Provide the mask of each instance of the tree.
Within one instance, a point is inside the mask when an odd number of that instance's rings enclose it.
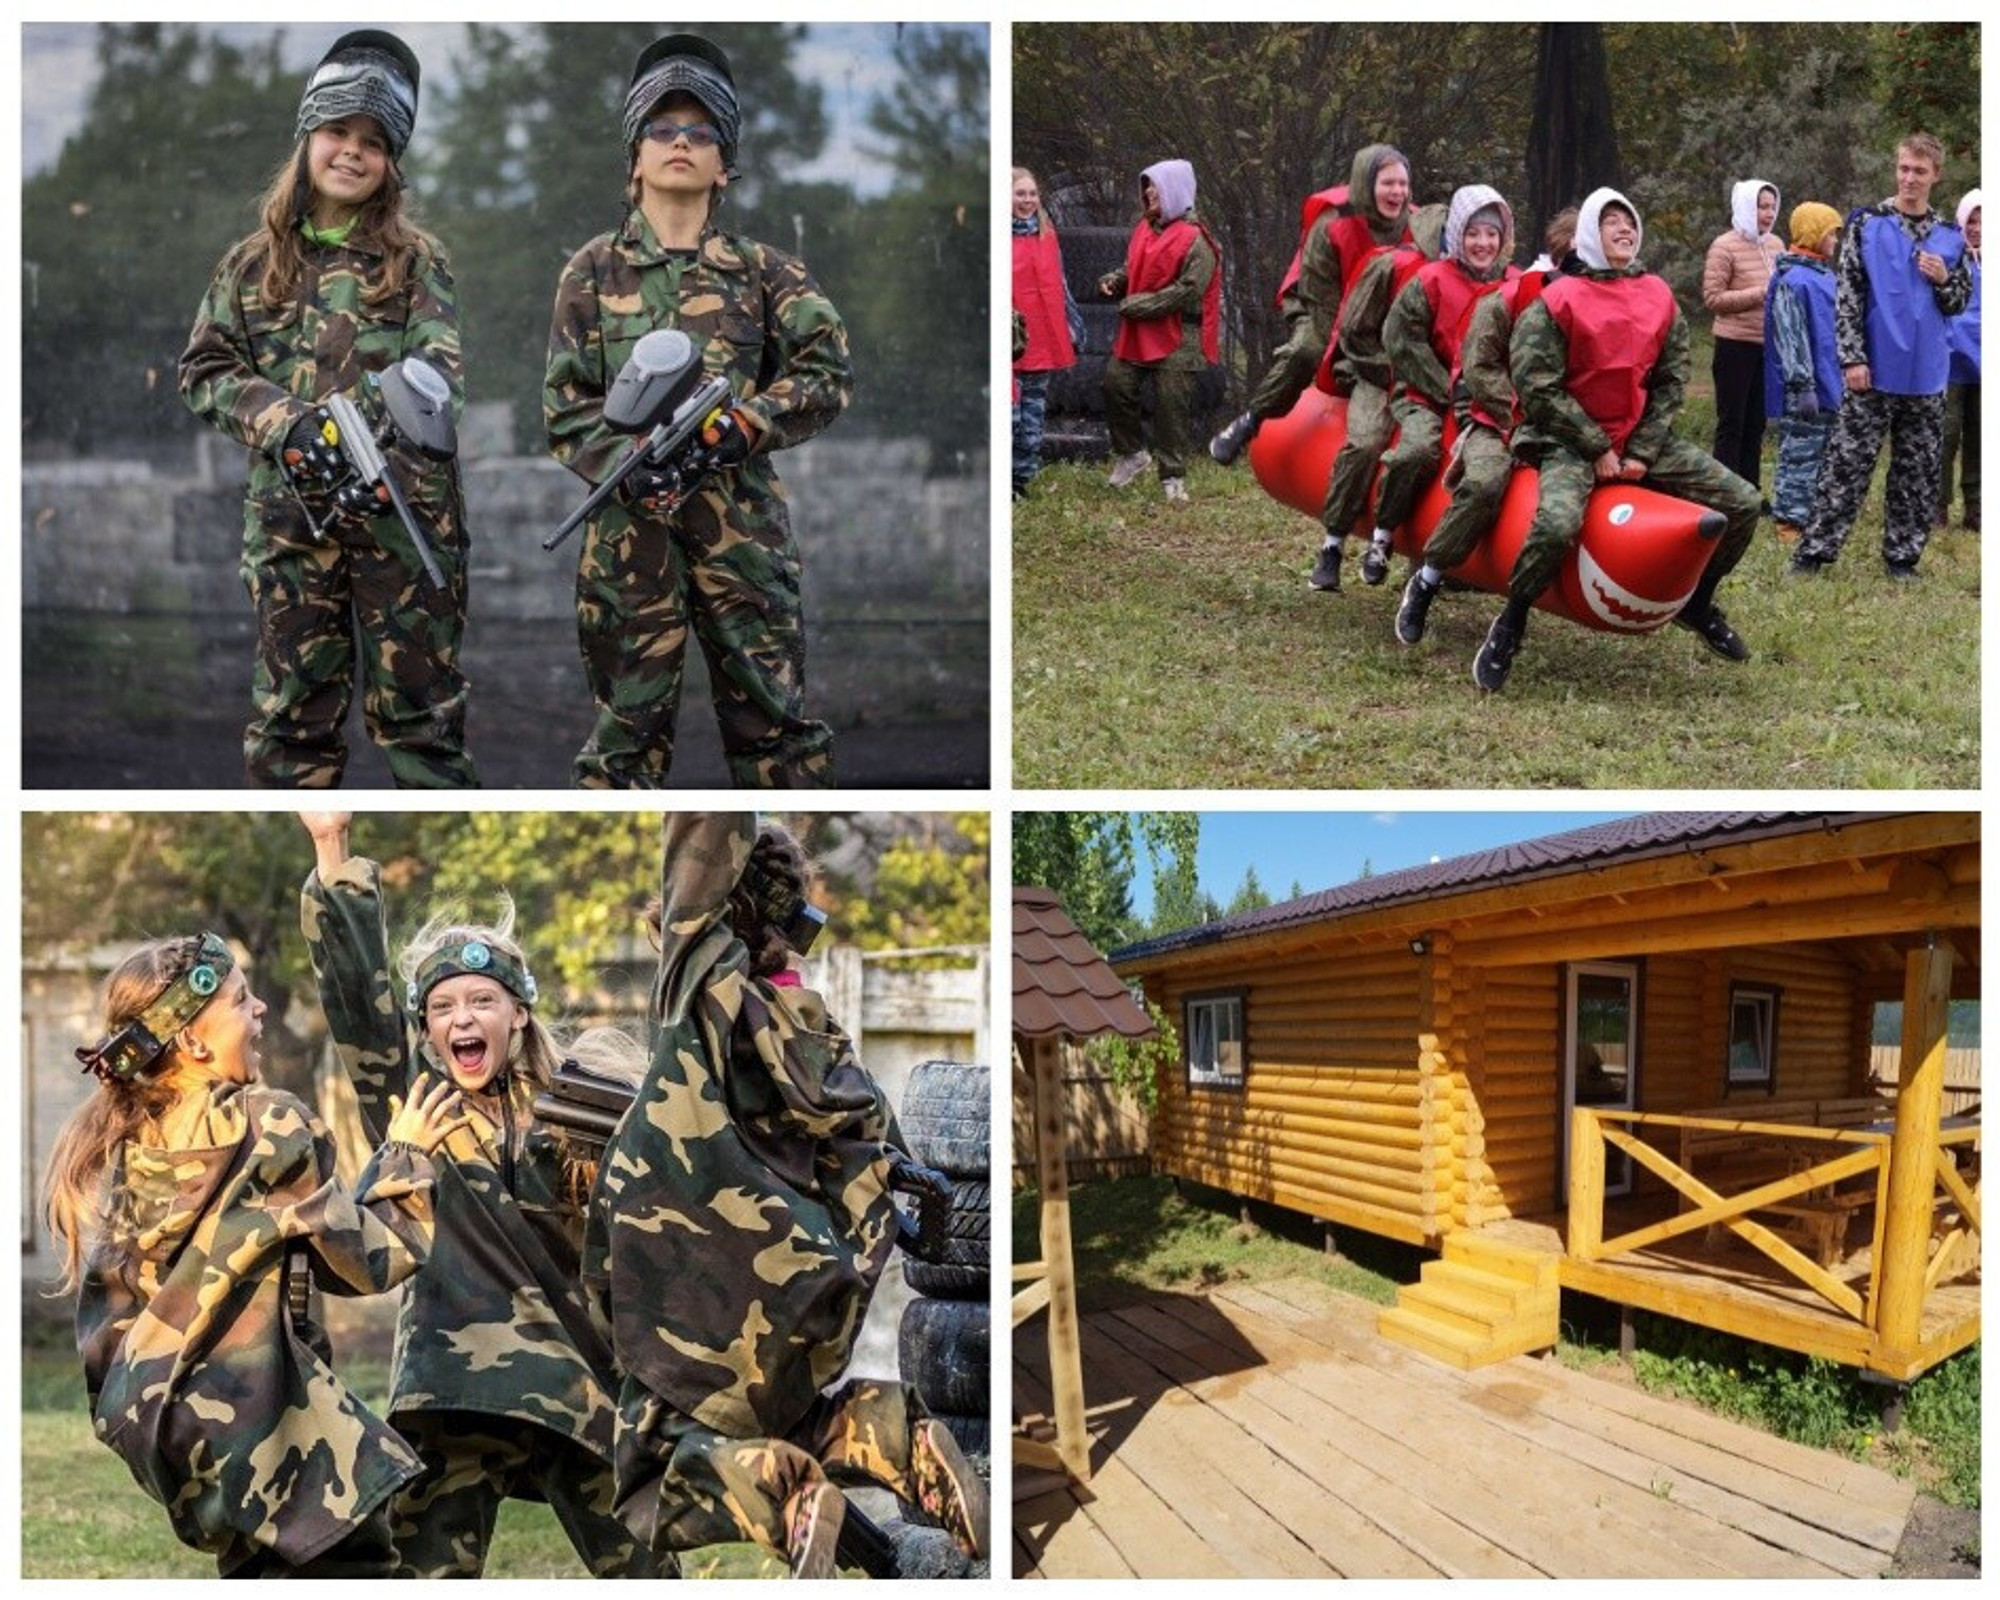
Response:
[[[1525,218],[1538,236],[1552,215],[1600,186],[1623,187],[1602,23],[1542,23],[1538,28],[1534,97],[1527,144]]]
[[[1253,864],[1247,867],[1242,881],[1228,905],[1225,914],[1230,915],[1265,908],[1272,903],[1270,895],[1263,889]]]
[[[1153,870],[1156,904],[1194,887],[1200,818],[1191,813],[1016,812],[1013,823],[1013,869],[1016,884],[1047,886],[1060,896],[1072,921],[1101,952],[1129,943],[1140,932],[1132,923],[1130,889],[1137,845],[1144,843]]]
[[[1372,858],[1365,857],[1353,881],[1358,882],[1370,879],[1376,875],[1372,863]]]

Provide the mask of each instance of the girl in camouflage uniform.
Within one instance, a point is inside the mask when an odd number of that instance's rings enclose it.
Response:
[[[619,229],[590,241],[565,266],[555,298],[543,399],[549,444],[556,458],[593,484],[603,479],[630,444],[601,418],[606,392],[643,334],[676,327],[693,337],[709,373],[725,376],[736,401],[710,439],[725,467],[678,510],[662,513],[660,478],[642,467],[585,527],[577,581],[578,631],[597,721],[573,768],[579,787],[662,787],[670,767],[689,630],[705,653],[731,781],[739,787],[831,787],[832,730],[804,713],[805,644],[799,558],[771,454],[818,434],[846,407],[852,386],[841,319],[799,260],[715,227],[714,212],[734,172],[741,118],[727,57],[696,34],[659,39],[637,58],[622,118],[630,210]]]
[[[302,890],[302,922],[332,1037],[355,1088],[364,1125],[377,1128],[404,1082],[432,1067],[445,1071],[469,1102],[469,1125],[445,1144],[436,1189],[439,1270],[420,1275],[401,1302],[389,1417],[422,1456],[423,1476],[400,1491],[394,1507],[399,1576],[479,1576],[503,1499],[545,1500],[594,1576],[662,1576],[661,1565],[632,1537],[614,1513],[612,1457],[616,1373],[602,1328],[593,1320],[579,1287],[580,1187],[559,1136],[536,1121],[532,1104],[567,1051],[534,1012],[538,989],[512,934],[511,905],[496,925],[433,918],[406,943],[392,980],[379,866],[349,853],[346,813],[306,813],[317,865]],[[567,1049],[584,1054],[623,1038],[598,1029]]]
[[[388,1576],[394,1564],[385,1501],[420,1470],[415,1455],[333,1373],[318,1293],[381,1294],[417,1271],[432,1247],[432,1149],[458,1125],[460,1106],[448,1083],[419,1081],[382,1127],[382,1143],[351,1192],[336,1174],[333,1138],[296,1097],[256,1082],[263,1012],[221,939],[208,935],[147,943],[126,959],[107,982],[104,1043],[77,1052],[100,1086],[62,1129],[44,1185],[46,1213],[65,1250],[64,1288],[77,1290],[77,1332],[96,1431],[168,1513],[177,1538],[216,1557],[221,1576]]]
[[[666,817],[652,1062],[635,1102],[606,1149],[594,1195],[584,1270],[610,1324],[625,1383],[619,1405],[619,1502],[626,1519],[658,1548],[684,1550],[747,1538],[788,1559],[795,1577],[831,1576],[845,1504],[838,1483],[882,1485],[936,1517],[969,1556],[985,1552],[987,1492],[948,1431],[898,1382],[842,1378],[897,1229],[888,1183],[901,1143],[885,1100],[819,995],[801,984],[794,940],[807,907],[804,859],[786,834],[740,814]]]
[[[272,788],[338,785],[347,759],[343,731],[355,678],[357,629],[364,717],[398,787],[469,787],[479,781],[463,739],[467,688],[457,663],[467,604],[463,510],[456,463],[433,464],[398,450],[393,462],[445,576],[445,594],[430,591],[407,533],[394,514],[330,519],[326,501],[312,512],[288,486],[282,458],[306,460],[324,422],[319,403],[338,393],[363,404],[364,379],[408,356],[422,356],[447,381],[455,414],[464,402],[455,292],[440,246],[405,217],[399,161],[415,124],[417,59],[394,35],[368,29],[341,38],[318,67],[301,101],[296,148],[275,176],[261,204],[262,226],[227,253],[209,286],[178,371],[182,396],[198,418],[251,448],[243,574],[259,624],[251,722],[244,737],[250,780]]]

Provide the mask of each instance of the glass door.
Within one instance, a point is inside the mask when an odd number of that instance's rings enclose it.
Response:
[[[1562,1124],[1563,1168],[1560,1187],[1566,1191],[1569,1153],[1570,1113],[1574,1107],[1635,1110],[1637,1069],[1639,968],[1633,963],[1585,962],[1566,967],[1564,1097]],[[1633,1183],[1631,1158],[1622,1152],[1607,1148],[1605,1158],[1605,1195],[1629,1194]]]

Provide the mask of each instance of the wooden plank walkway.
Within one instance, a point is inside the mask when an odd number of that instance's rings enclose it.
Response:
[[[1088,1486],[1022,1479],[1014,1508],[1016,1577],[1539,1576],[1590,1577],[1879,1576],[1895,1554],[1915,1490],[1882,1472],[1617,1384],[1523,1357],[1472,1372],[1451,1371],[1380,1339],[1372,1305],[1300,1279],[1197,1296],[1167,1296],[1083,1320],[1083,1357],[1095,1472]],[[1015,1405],[1032,1423],[1050,1408],[1040,1341],[1016,1343]]]

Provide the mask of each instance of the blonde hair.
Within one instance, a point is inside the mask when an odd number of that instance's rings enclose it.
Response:
[[[260,228],[234,247],[246,259],[262,256],[260,299],[266,311],[279,311],[297,295],[304,268],[303,236],[298,224],[310,214],[312,198],[307,135],[300,139],[291,155],[275,169],[259,204]],[[439,254],[437,244],[407,214],[400,168],[390,159],[380,188],[360,207],[350,242],[380,250],[382,274],[363,289],[362,300],[369,306],[379,306],[403,293],[413,265],[421,258]]]
[[[1900,140],[1896,150],[1898,154],[1910,154],[1924,157],[1940,175],[1943,171],[1945,152],[1942,142],[1928,132],[1914,131]]]
[[[1012,182],[1025,177],[1036,183],[1037,189],[1037,202],[1036,213],[1041,227],[1046,230],[1053,227],[1052,220],[1040,198],[1040,185],[1038,177],[1028,168],[1021,166],[1015,166],[1011,168],[1010,191]]]
[[[59,1293],[70,1293],[80,1284],[82,1259],[101,1239],[107,1217],[107,1172],[125,1141],[156,1133],[184,1091],[174,1082],[177,1049],[171,1046],[137,1078],[100,1080],[95,1091],[65,1122],[53,1148],[41,1188],[42,1207],[49,1226],[63,1247]],[[171,985],[194,966],[201,943],[199,935],[151,941],[136,948],[106,978],[101,1009],[106,1034],[141,1016]]]

